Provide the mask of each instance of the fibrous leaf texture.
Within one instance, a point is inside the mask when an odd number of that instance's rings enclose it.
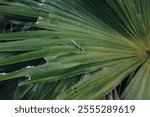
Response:
[[[0,56],[0,99],[91,99],[95,100],[102,99],[120,99],[150,99],[150,17],[150,0],[1,0],[0,3]]]

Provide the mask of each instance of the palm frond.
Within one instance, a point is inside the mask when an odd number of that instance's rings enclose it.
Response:
[[[5,32],[5,34],[0,34],[0,85],[2,86],[1,90],[4,95],[0,96],[2,99],[10,93],[2,91],[7,88],[4,84],[9,84],[13,89],[13,94],[9,97],[12,99],[102,99],[113,90],[115,90],[121,99],[150,99],[149,90],[149,66],[150,44],[149,38],[150,36],[150,20],[149,9],[150,1],[148,0],[2,0],[0,3],[0,16],[9,22],[14,25],[21,25],[22,27],[18,30],[11,31],[11,33]],[[81,78],[84,73],[91,73],[85,78]],[[123,84],[125,87],[118,90],[119,85]],[[14,81],[15,86],[10,84]],[[16,66],[20,66],[17,69]]]

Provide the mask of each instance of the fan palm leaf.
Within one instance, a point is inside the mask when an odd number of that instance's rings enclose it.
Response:
[[[115,89],[118,96],[122,99],[150,99],[149,87],[150,81],[149,72],[150,58],[149,60],[150,50],[150,20],[149,9],[150,1],[148,0],[2,0],[0,7],[0,14],[3,18],[2,22],[7,21],[14,25],[22,25],[19,31],[12,27],[12,31],[4,34],[0,34],[0,82],[2,95],[0,96],[2,100],[7,96],[11,99],[104,99],[106,95]]]

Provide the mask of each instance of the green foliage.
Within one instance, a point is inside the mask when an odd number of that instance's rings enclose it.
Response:
[[[148,0],[0,0],[0,19],[1,23],[0,46],[0,99],[109,99],[110,95],[114,99],[150,99],[150,78],[149,74],[150,62],[149,55],[150,57],[150,1]]]

